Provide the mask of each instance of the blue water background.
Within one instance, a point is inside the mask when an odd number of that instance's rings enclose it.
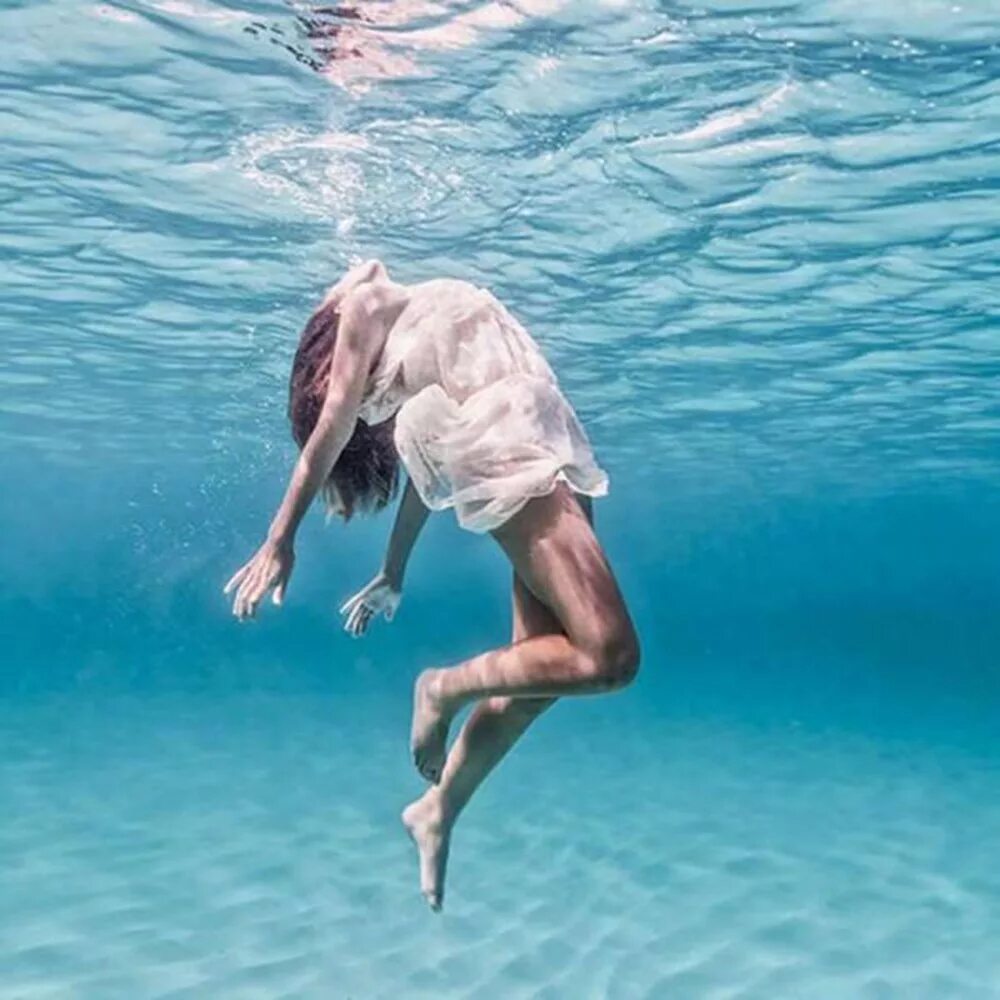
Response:
[[[19,823],[0,848],[20,865],[17,900],[36,898],[46,879],[23,868],[25,844],[45,845],[49,799],[97,780],[110,762],[146,761],[128,780],[165,782],[157,820],[169,830],[186,777],[169,769],[181,748],[222,746],[231,783],[255,752],[262,799],[301,776],[346,798],[362,793],[333,764],[348,732],[378,764],[371,842],[394,844],[393,810],[418,790],[405,762],[408,695],[415,672],[504,642],[509,634],[509,572],[492,543],[437,517],[419,543],[398,618],[355,643],[338,630],[335,607],[376,569],[390,518],[344,526],[309,517],[286,607],[244,627],[230,619],[220,586],[261,539],[294,457],[284,417],[285,378],[299,328],[321,292],[350,261],[378,255],[404,282],[447,273],[491,286],[542,342],[613,480],[597,522],[644,641],[641,680],[617,698],[559,707],[485,792],[470,831],[501,821],[542,773],[552,809],[571,809],[584,852],[588,817],[669,799],[678,760],[695,788],[703,748],[764,739],[773,757],[805,761],[792,783],[804,811],[842,749],[864,743],[860,760],[900,762],[886,795],[912,759],[913,796],[900,804],[937,832],[954,864],[995,842],[997,814],[937,812],[951,778],[977,783],[962,807],[997,801],[1000,688],[1000,344],[996,318],[1000,270],[1000,16],[992,2],[612,4],[453,5],[412,15],[399,5],[358,5],[375,28],[342,16],[361,55],[330,63],[297,5],[200,1],[94,4],[7,2],[0,12],[0,200],[0,697],[12,750],[0,794]],[[816,972],[812,944],[784,941],[802,963],[785,991],[706,960],[701,984],[668,991],[669,961],[629,981],[623,964],[593,995],[705,996],[720,995],[908,996],[880,957]],[[996,996],[1000,959],[985,939],[997,925],[1000,885],[978,874],[961,885],[979,908],[968,926],[938,912],[926,932],[955,966],[919,982],[930,996]],[[82,996],[157,995],[163,977],[102,982],[73,949],[42,958],[13,933],[19,994],[59,981]],[[348,995],[331,986],[329,948],[315,940],[321,971],[295,985],[194,977],[210,995]],[[398,972],[358,928],[336,939],[354,955],[353,995],[382,995]],[[412,906],[394,927],[404,936],[424,926],[418,900],[375,889],[347,907],[361,921]],[[571,995],[527,964],[487,981],[487,995]],[[657,816],[647,816],[649,840],[619,864],[655,880]],[[459,993],[471,972],[457,965],[408,984]],[[589,786],[574,778],[575,745],[601,761]],[[366,45],[394,54],[400,68],[380,75],[365,60]],[[752,834],[765,844],[799,836],[780,821]],[[514,848],[496,861],[507,885],[523,859]],[[735,785],[751,804],[756,771],[735,769]],[[176,944],[178,968],[200,954],[197,937]],[[613,758],[620,752],[632,777],[624,796]],[[467,901],[491,885],[483,875],[462,890]],[[23,926],[19,901],[0,924]],[[97,845],[114,837],[95,818]]]

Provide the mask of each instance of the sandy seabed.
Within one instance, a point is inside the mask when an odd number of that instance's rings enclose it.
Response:
[[[429,914],[418,893],[415,856],[397,814],[421,786],[406,764],[406,710],[321,696],[205,696],[9,702],[0,709],[4,748],[0,760],[0,998],[23,998],[473,998],[943,998],[1000,997],[1000,761],[959,749],[877,741],[855,735],[633,714],[593,702],[560,705],[542,721],[471,806],[455,837],[444,915]]]

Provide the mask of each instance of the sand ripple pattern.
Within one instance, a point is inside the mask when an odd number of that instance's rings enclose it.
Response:
[[[996,757],[799,730],[687,722],[563,705],[481,794],[456,838],[448,911],[439,919],[427,914],[416,892],[413,859],[394,812],[417,784],[403,765],[403,736],[381,724],[358,724],[371,706],[353,699],[349,710],[325,699],[258,696],[77,701],[71,716],[55,702],[4,711],[5,752],[0,768],[4,905],[0,915],[4,960],[0,997],[12,998],[394,998],[727,998],[824,997],[991,998],[1000,979],[1000,889],[994,851],[1000,813]]]

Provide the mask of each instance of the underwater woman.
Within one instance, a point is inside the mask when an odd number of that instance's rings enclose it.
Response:
[[[349,270],[328,292],[304,329],[294,360],[290,383],[289,415],[300,455],[263,545],[226,585],[237,618],[251,618],[268,592],[280,606],[293,568],[295,531],[314,498],[322,493],[330,512],[345,518],[383,508],[396,492],[400,462],[408,476],[380,573],[343,607],[349,632],[359,636],[377,613],[391,619],[399,602],[408,555],[429,513],[452,507],[462,528],[493,535],[513,566],[513,625],[511,643],[450,667],[425,669],[415,681],[410,742],[414,765],[429,784],[424,794],[404,810],[401,818],[419,851],[421,890],[433,910],[441,909],[450,832],[475,790],[533,721],[559,697],[620,690],[636,676],[640,652],[635,629],[605,554],[594,533],[591,500],[608,492],[608,477],[597,464],[583,428],[534,339],[490,292],[461,280],[437,279],[410,285],[394,282],[381,262],[370,261]],[[460,709],[474,703],[472,712],[449,748],[449,727]]]

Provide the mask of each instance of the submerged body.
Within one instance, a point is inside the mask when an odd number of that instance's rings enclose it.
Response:
[[[628,612],[592,525],[590,498],[607,492],[607,478],[596,463],[585,434],[535,341],[490,293],[467,283],[443,279],[406,287],[391,280],[382,264],[374,260],[348,272],[330,291],[306,328],[293,372],[290,414],[308,414],[307,429],[295,428],[302,452],[264,545],[227,583],[237,617],[251,617],[269,590],[280,605],[292,569],[295,530],[313,498],[323,490],[332,509],[347,518],[353,513],[357,482],[366,483],[382,505],[391,493],[383,474],[365,479],[344,458],[369,440],[371,452],[383,447],[376,429],[392,427],[392,443],[409,476],[380,573],[344,607],[351,633],[360,635],[377,612],[391,616],[399,599],[408,555],[430,510],[454,507],[460,523],[474,531],[492,533],[514,569],[512,643],[450,668],[424,670],[416,680],[410,745],[415,765],[431,787],[403,812],[403,821],[419,849],[421,889],[433,909],[441,908],[450,831],[473,792],[534,719],[560,696],[608,691],[629,683],[638,667],[638,642]],[[449,725],[459,710],[474,701],[476,706],[449,750]],[[321,405],[295,395],[305,382],[322,395]],[[296,380],[302,357],[315,377]],[[325,328],[331,349],[321,356]]]

